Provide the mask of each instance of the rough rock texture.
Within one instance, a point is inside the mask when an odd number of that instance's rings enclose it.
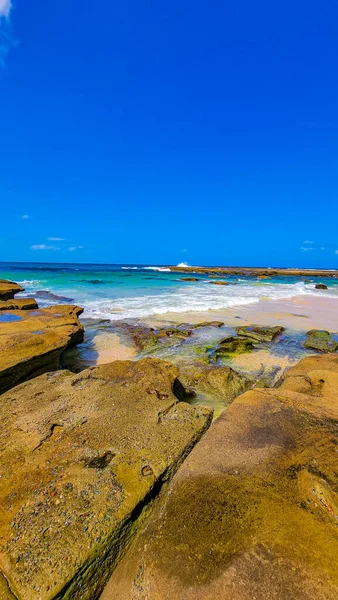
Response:
[[[20,600],[46,600],[57,598],[93,600],[97,597],[116,560],[131,537],[144,507],[159,490],[210,424],[212,412],[209,408],[192,406],[177,399],[184,396],[184,388],[177,379],[178,371],[173,365],[156,359],[146,359],[139,361],[118,361],[99,367],[93,367],[77,375],[64,371],[46,374],[18,386],[2,396],[2,415],[0,469],[0,568],[8,579],[11,589]]]
[[[11,299],[13,299],[16,293],[24,291],[24,288],[23,288],[18,284],[14,282],[7,280],[0,279],[0,299],[1,301],[5,301]]]
[[[318,289],[325,290],[329,288],[324,284],[316,284],[315,287],[315,289]]]
[[[50,370],[58,369],[60,355],[63,350],[82,341],[83,337],[83,328],[77,317],[84,311],[80,307],[61,305],[34,311],[12,311],[8,314],[4,313],[6,321],[0,321],[0,394],[25,380]]]
[[[322,352],[336,352],[338,349],[338,343],[331,335],[328,331],[324,330],[318,330],[314,329],[307,332],[307,336],[305,341],[303,345],[306,348],[313,349]]]
[[[180,368],[180,379],[185,386],[196,393],[205,396],[209,396],[220,401],[224,404],[228,404],[252,385],[252,381],[243,375],[234,370],[228,366],[222,367],[202,366],[192,365],[188,368]]]
[[[101,600],[254,600],[336,600],[338,596],[338,528],[338,356],[308,357],[288,372],[280,388],[249,391],[237,398],[212,426],[190,455],[173,480],[168,493],[144,527],[115,571]]]
[[[229,283],[224,281],[210,281],[208,282],[209,284],[225,286],[229,285]]]
[[[286,329],[281,326],[261,326],[253,325],[251,326],[243,326],[236,328],[238,336],[248,338],[254,342],[271,342],[280,334]]]
[[[39,308],[34,298],[21,298],[19,299],[13,299],[5,301],[0,301],[0,311],[5,310],[34,310]]]
[[[127,323],[114,323],[115,328],[130,337],[136,347],[140,352],[145,351],[150,351],[155,349],[159,342],[165,342],[168,344],[175,344],[191,335],[191,331],[177,328],[164,328],[156,330],[152,328],[140,325],[134,325]]]
[[[253,349],[253,342],[251,339],[239,338],[241,337],[228,336],[219,341],[219,345],[214,352],[216,357],[228,354],[229,353],[240,353],[247,352]]]

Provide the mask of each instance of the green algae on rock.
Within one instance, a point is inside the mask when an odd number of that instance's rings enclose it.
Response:
[[[314,329],[307,332],[307,337],[303,344],[305,348],[316,350],[322,352],[336,352],[338,349],[338,341],[335,340],[328,331],[324,330],[318,330]]]
[[[224,405],[231,403],[237,396],[252,386],[252,381],[244,375],[237,372],[228,366],[221,367],[198,365],[191,365],[184,368],[180,367],[180,378],[184,386],[198,394],[202,395],[205,399],[206,405],[208,396],[218,400]]]
[[[83,341],[84,330],[78,318],[84,310],[77,306],[60,305],[33,311],[10,311],[10,315],[5,315],[5,321],[1,323],[0,336],[0,394],[27,379],[58,368],[60,356],[63,350]]]
[[[19,600],[34,600],[71,599],[92,600],[97,597],[115,564],[130,541],[143,514],[143,510],[158,493],[163,483],[168,480],[208,427],[212,418],[212,411],[205,407],[194,407],[177,399],[185,396],[184,388],[178,379],[178,368],[163,361],[148,358],[138,361],[118,361],[98,367],[93,367],[77,375],[64,371],[46,374],[18,386],[2,396],[2,415],[0,469],[0,505],[2,516],[0,527],[0,568],[5,575],[13,592]]]
[[[169,492],[157,507],[136,537],[127,554],[115,570],[102,596],[102,600],[129,600],[133,598],[152,600],[210,600],[218,598],[236,600],[287,600],[291,598],[299,600],[335,600],[338,596],[338,572],[337,568],[338,536],[337,526],[338,508],[338,356],[331,355],[306,358],[288,371],[279,389],[254,389],[238,397],[218,419],[191,453],[170,484]]]
[[[215,356],[218,357],[226,354],[233,353],[239,353],[251,351],[253,348],[253,342],[249,339],[244,339],[239,337],[229,336],[220,340],[219,345],[215,351]]]
[[[261,326],[253,325],[251,326],[241,326],[236,329],[238,336],[247,338],[255,342],[271,342],[286,329],[281,326]]]

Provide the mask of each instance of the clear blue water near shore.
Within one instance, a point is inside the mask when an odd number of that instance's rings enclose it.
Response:
[[[226,286],[209,285],[211,278],[205,275],[194,275],[200,280],[196,282],[181,281],[187,275],[171,271],[162,266],[142,265],[95,265],[91,264],[31,263],[0,263],[0,278],[11,279],[20,283],[25,289],[27,294],[33,295],[40,291],[47,291],[63,297],[63,301],[75,302],[85,308],[84,316],[89,318],[117,320],[129,318],[140,319],[170,312],[206,311],[210,309],[221,309],[255,303],[263,298],[284,299],[302,295],[322,295],[338,299],[338,280],[330,278],[311,279],[290,277],[283,277],[260,280],[254,277],[230,276],[222,278],[230,284]],[[45,296],[37,298],[40,306],[47,306],[59,300]],[[315,284],[319,282],[324,283],[328,286],[328,290],[315,290]]]

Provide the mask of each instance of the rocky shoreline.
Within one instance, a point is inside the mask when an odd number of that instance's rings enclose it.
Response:
[[[135,360],[117,361],[75,372],[60,368],[67,363],[67,349],[83,342],[85,329],[79,320],[82,308],[65,304],[39,309],[35,299],[15,298],[16,293],[25,291],[17,283],[0,280],[0,395],[2,422],[0,433],[0,504],[3,517],[0,526],[0,600],[98,599],[107,600],[208,600],[212,598],[252,599],[285,598],[332,600],[338,596],[338,579],[334,561],[338,550],[338,466],[335,452],[338,441],[338,340],[327,331],[309,330],[300,342],[304,353],[312,353],[286,372],[276,368],[251,374],[232,368],[232,361],[261,352],[274,352],[286,332],[282,326],[241,325],[229,332],[222,321],[155,327],[133,323],[114,323],[114,331],[136,348]],[[212,424],[214,400],[227,409]]]
[[[171,265],[166,267],[171,270],[170,271],[187,274],[198,274],[212,276],[243,276],[263,278],[284,277],[299,277],[306,278],[313,277],[338,278],[338,270],[297,269],[273,268],[258,267],[210,267],[188,266],[177,266]],[[185,278],[186,281],[195,281],[194,277]]]

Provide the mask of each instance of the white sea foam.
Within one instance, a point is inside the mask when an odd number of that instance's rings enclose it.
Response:
[[[263,298],[276,299],[285,299],[303,295],[313,295],[318,296],[318,290],[314,290],[314,286],[306,286],[301,282],[294,284],[252,284],[220,286],[211,286],[204,282],[201,282],[192,287],[179,287],[173,290],[162,293],[116,298],[101,298],[84,302],[85,310],[85,316],[90,316],[94,318],[108,318],[115,320],[130,318],[144,318],[150,316],[173,312],[201,312],[256,303]],[[338,299],[337,290],[322,293],[327,297]]]
[[[121,269],[124,270],[136,270],[139,268],[135,266],[133,267],[126,267],[122,266]]]
[[[23,286],[39,286],[39,285],[44,282],[40,280],[22,280],[24,281],[19,281],[18,283]]]
[[[151,270],[161,272],[169,272],[172,270],[169,268],[153,266],[148,266],[143,268],[146,270]]]
[[[177,264],[177,267],[189,267],[188,263],[184,262],[181,262]]]

